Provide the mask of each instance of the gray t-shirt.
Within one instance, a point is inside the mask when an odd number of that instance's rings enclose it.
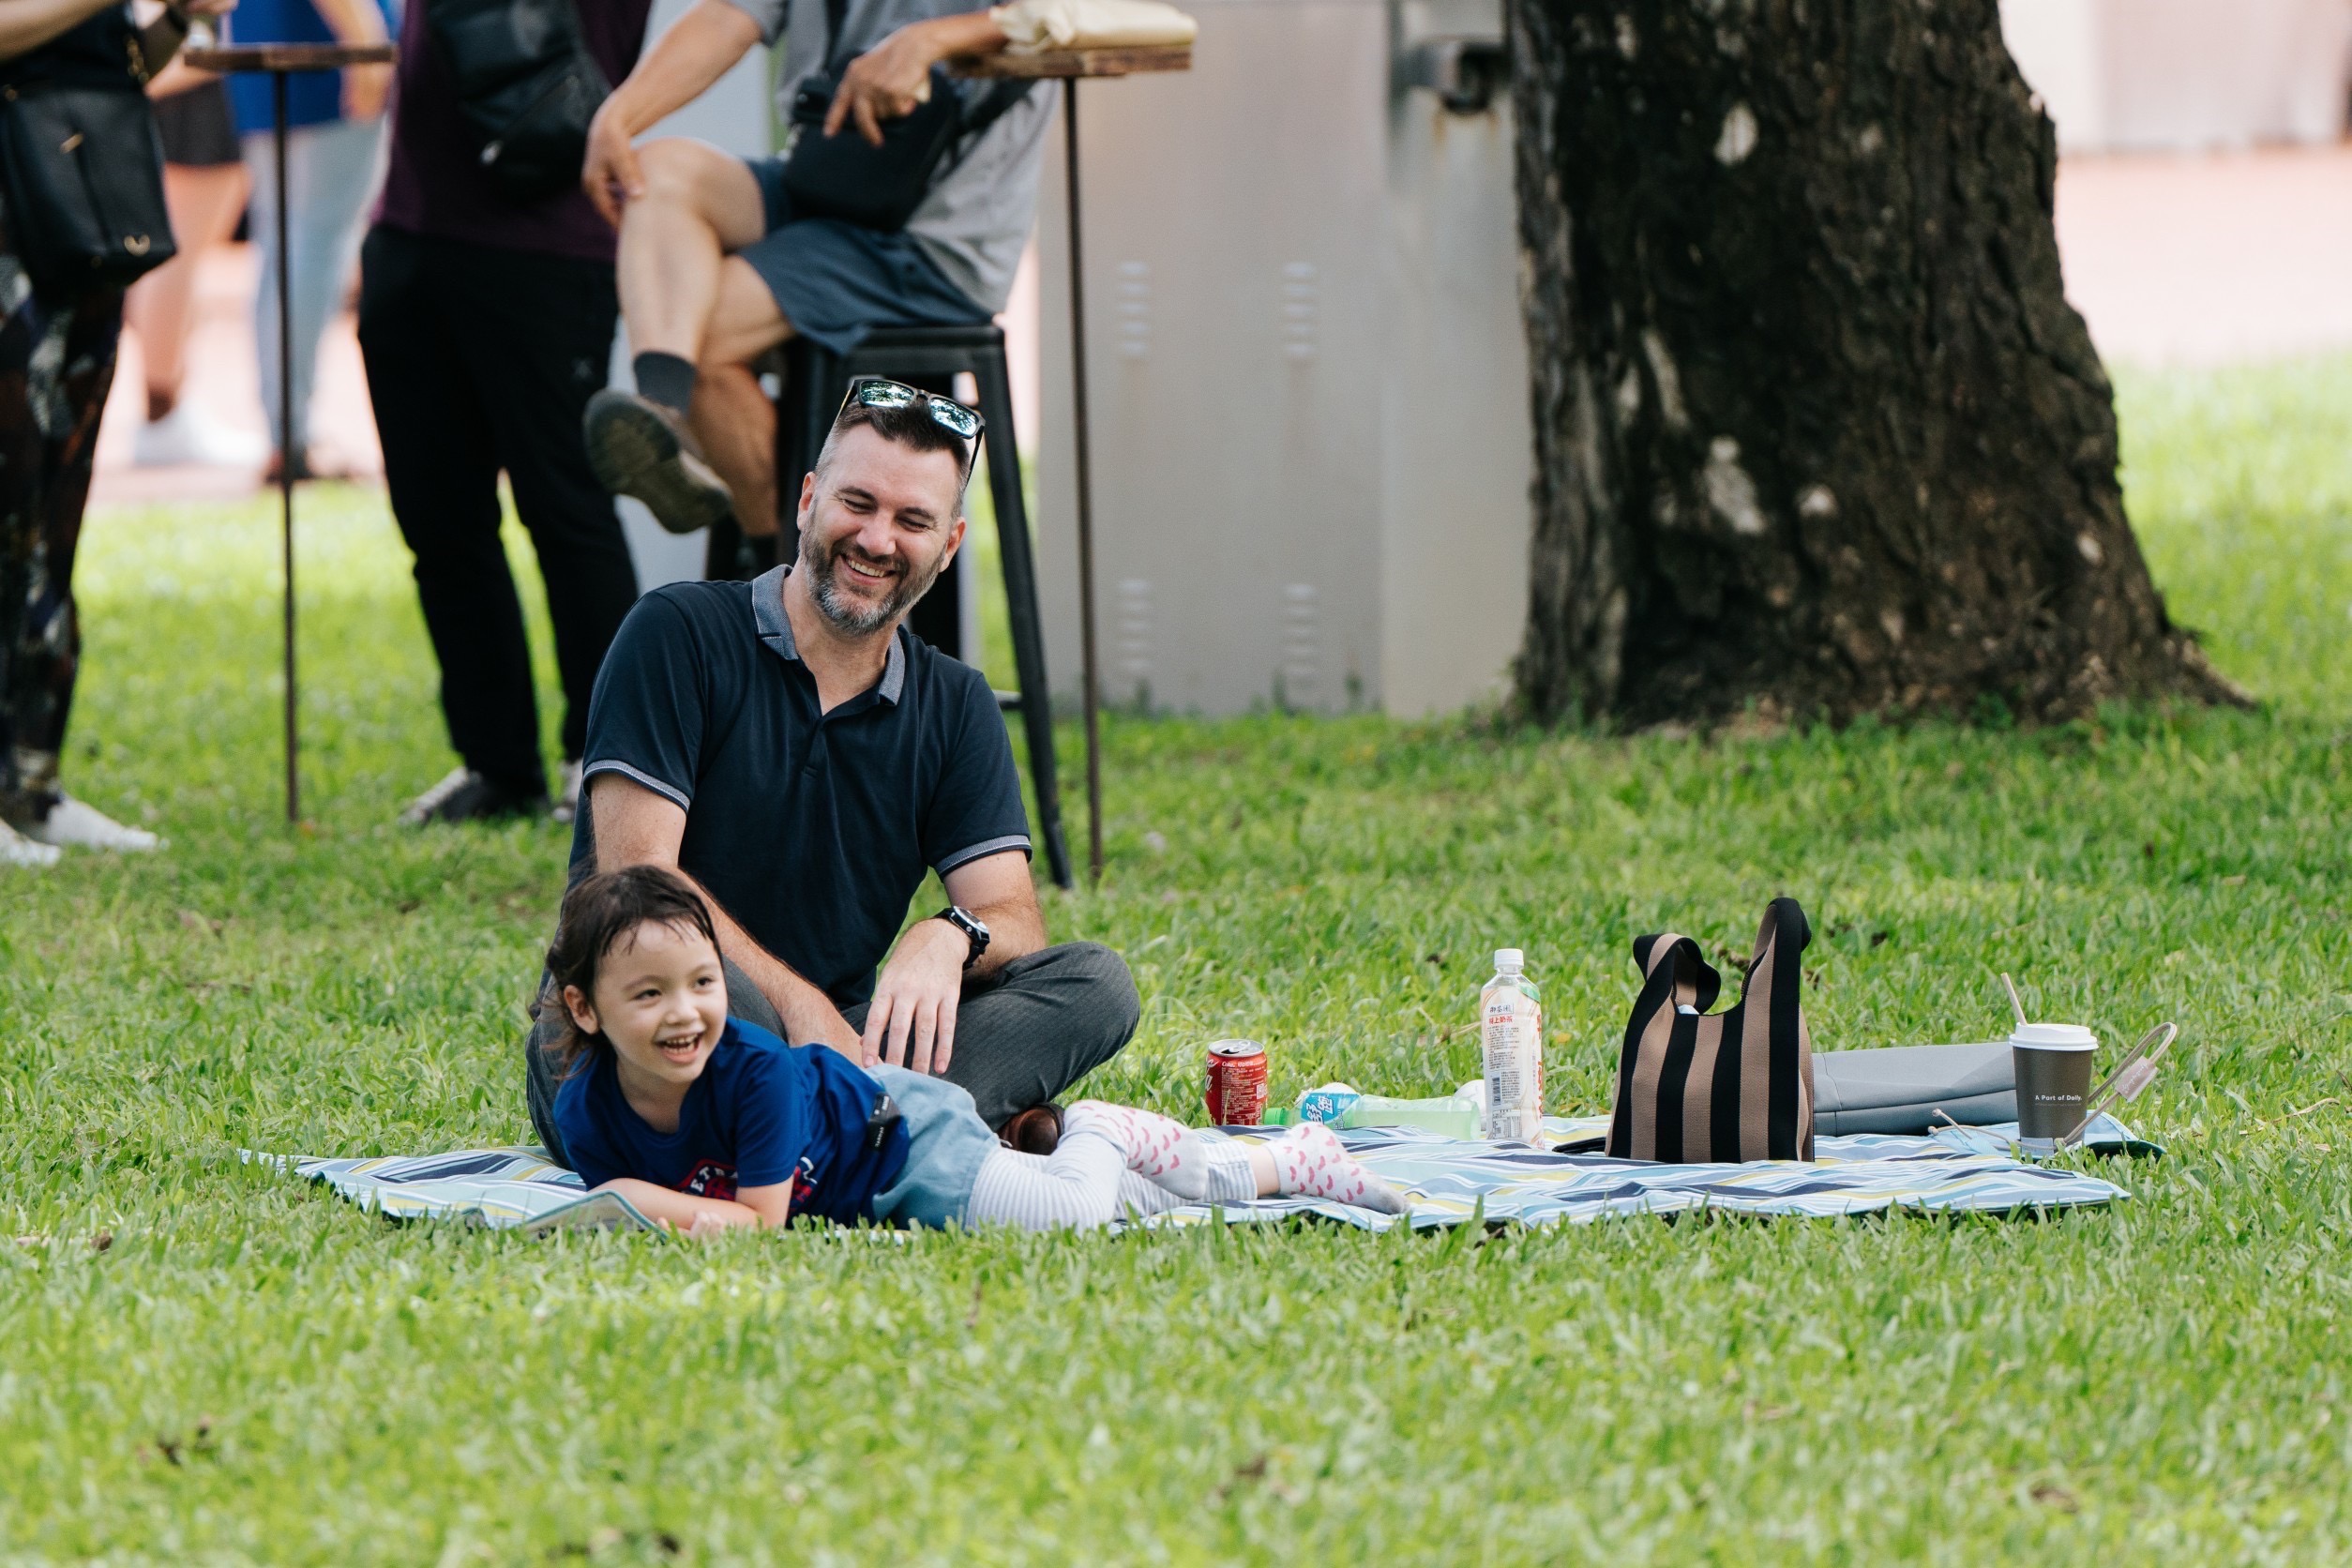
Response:
[[[1056,98],[1054,83],[1040,83],[981,136],[934,184],[906,230],[955,285],[993,313],[1003,309],[1032,225],[1040,182],[1042,148]],[[822,71],[829,54],[825,0],[728,0],[758,23],[769,46],[782,37],[786,48],[778,83],[779,118],[788,120],[793,98],[804,80]],[[847,0],[843,30],[852,53],[870,49],[901,24],[978,9],[966,0]]]

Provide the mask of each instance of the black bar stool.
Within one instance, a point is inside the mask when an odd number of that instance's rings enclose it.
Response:
[[[707,574],[716,579],[748,576],[797,556],[796,511],[800,492],[852,378],[880,374],[952,397],[956,376],[969,371],[976,384],[1018,684],[1018,693],[997,693],[1000,708],[1018,711],[1023,722],[1044,845],[1052,880],[1064,889],[1074,885],[1062,817],[1033,543],[1023,496],[1003,331],[992,323],[876,329],[852,353],[840,356],[803,339],[786,344],[776,441],[777,534],[769,539],[747,539],[730,524],[711,531]],[[955,581],[944,576],[910,616],[910,628],[952,656],[961,652]],[[961,555],[952,570],[961,572],[970,557]]]

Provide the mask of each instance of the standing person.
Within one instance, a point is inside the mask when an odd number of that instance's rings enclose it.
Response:
[[[565,701],[558,817],[569,819],[596,671],[637,595],[634,569],[612,503],[590,472],[580,431],[588,398],[606,384],[617,313],[613,234],[576,186],[527,204],[507,197],[483,166],[447,65],[426,33],[424,0],[408,0],[391,159],[382,204],[363,248],[360,338],[394,513],[411,551],[423,611],[442,672],[442,705],[460,767],[415,801],[402,817],[409,823],[489,818],[547,808],[548,788],[524,621],[500,535],[499,472],[505,470],[545,581]],[[609,81],[624,76],[641,49],[651,0],[578,0],[583,38]]]
[[[309,457],[309,408],[319,342],[341,302],[352,273],[362,215],[375,193],[382,168],[383,120],[392,79],[390,65],[366,65],[333,72],[295,72],[287,79],[287,164],[292,331],[293,471],[297,479],[316,476]],[[250,185],[249,229],[263,258],[255,304],[255,339],[268,439],[275,445],[282,427],[276,246],[277,202],[272,78],[242,72],[229,79]],[[236,16],[235,43],[383,43],[390,35],[389,0],[247,0]],[[289,454],[273,453],[267,476],[274,481]]]
[[[264,439],[219,422],[202,405],[181,401],[198,267],[203,254],[232,238],[247,202],[248,179],[226,82],[175,59],[149,86],[164,156],[164,189],[178,253],[132,287],[126,297],[126,323],[139,339],[144,370],[146,418],[134,434],[133,458],[140,466],[194,465],[253,469],[263,464],[268,448]]]
[[[34,286],[22,260],[12,229],[38,216],[19,214],[0,188],[0,865],[44,866],[56,862],[61,845],[145,851],[157,843],[152,835],[117,823],[61,790],[58,770],[78,663],[80,630],[70,586],[73,563],[89,487],[96,439],[118,350],[123,294],[120,284]],[[0,85],[8,100],[41,83],[139,96],[185,37],[185,13],[224,14],[235,0],[194,0],[144,31],[134,29],[122,0],[11,0],[0,5]],[[153,156],[149,148],[97,148],[110,159]]]
[[[632,138],[705,90],[755,43],[786,40],[777,99],[788,116],[802,88],[845,60],[822,133],[882,143],[882,122],[906,115],[931,94],[931,68],[952,56],[1001,51],[1009,39],[988,8],[966,0],[699,0],[600,109],[591,132],[582,182],[621,233],[620,288],[636,369],[637,393],[609,392],[589,411],[590,456],[609,489],[641,499],[669,529],[687,533],[733,514],[750,535],[776,533],[775,412],[749,369],[750,361],[793,335],[845,353],[878,326],[985,323],[1004,308],[1033,218],[1053,93],[1016,83],[1003,98],[988,87],[963,87],[968,114],[995,117],[952,149],[903,228],[886,231],[797,210],[785,184],[786,158],[744,160],[690,139],[668,138],[636,150]]]
[[[905,617],[954,557],[967,532],[962,501],[983,427],[972,409],[894,382],[862,377],[845,400],[798,500],[798,560],[750,581],[673,583],[648,594],[631,612],[597,682],[585,754],[588,784],[575,833],[573,877],[647,865],[684,874],[708,900],[725,965],[727,1012],[795,1043],[830,1045],[861,1065],[879,1063],[944,1078],[969,1092],[981,1118],[1018,1149],[1048,1153],[1062,1130],[1054,1097],[1123,1048],[1139,1019],[1138,995],[1123,959],[1097,942],[1050,944],[1028,862],[1032,842],[1006,728],[985,676],[906,631]],[[557,1008],[544,1007],[524,1049],[531,1118],[559,1161],[564,1139],[552,1113]],[[912,898],[935,871],[951,904],[902,930]]]

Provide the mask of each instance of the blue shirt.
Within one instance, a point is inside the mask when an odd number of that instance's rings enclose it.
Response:
[[[799,656],[782,602],[783,567],[752,581],[677,583],[646,594],[628,614],[597,675],[588,718],[583,781],[615,771],[686,810],[678,861],[759,943],[847,1010],[871,996],[875,969],[900,930],[927,867],[942,874],[987,854],[1031,849],[1021,789],[1003,719],[984,675],[899,629],[876,686],[823,713],[813,676]],[[572,858],[575,880],[594,866],[594,823],[584,790]]]
[[[339,41],[309,0],[241,0],[228,21],[229,42],[241,45],[267,43],[330,43]],[[338,121],[342,117],[340,70],[292,72],[287,75],[289,128]],[[241,136],[268,131],[273,128],[272,81],[267,73],[239,72],[228,77],[237,129]],[[374,0],[385,22],[387,37],[397,37],[400,31],[387,0]],[[407,0],[421,8],[428,0]]]
[[[875,1080],[828,1047],[790,1047],[757,1026],[731,1018],[701,1074],[687,1089],[673,1133],[657,1133],[626,1101],[611,1051],[600,1050],[560,1086],[555,1104],[555,1122],[573,1167],[590,1187],[626,1176],[700,1197],[732,1200],[739,1187],[793,1183],[792,1210],[844,1223],[872,1218],[872,1199],[897,1178],[906,1162],[910,1139],[903,1123],[894,1127],[881,1151],[867,1148],[865,1128],[881,1091]]]

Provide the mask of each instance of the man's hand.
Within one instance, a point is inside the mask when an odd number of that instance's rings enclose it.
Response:
[[[618,95],[609,96],[595,114],[587,134],[581,183],[597,213],[617,231],[626,203],[643,194],[644,183],[631,131],[625,120]]]
[[[971,941],[961,930],[942,919],[923,920],[905,933],[878,980],[864,1027],[861,1048],[864,1064],[884,1062],[917,1073],[944,1074],[952,1058],[956,1018]]]
[[[952,56],[991,53],[1003,49],[1008,39],[986,8],[902,25],[847,66],[822,130],[830,137],[851,122],[872,146],[882,143],[882,121],[903,117],[930,98],[930,67]]]
[[[940,58],[928,30],[921,23],[910,23],[894,31],[872,49],[853,58],[846,68],[822,128],[828,138],[852,121],[859,134],[873,146],[882,145],[882,121],[904,117],[931,97],[929,70]]]

